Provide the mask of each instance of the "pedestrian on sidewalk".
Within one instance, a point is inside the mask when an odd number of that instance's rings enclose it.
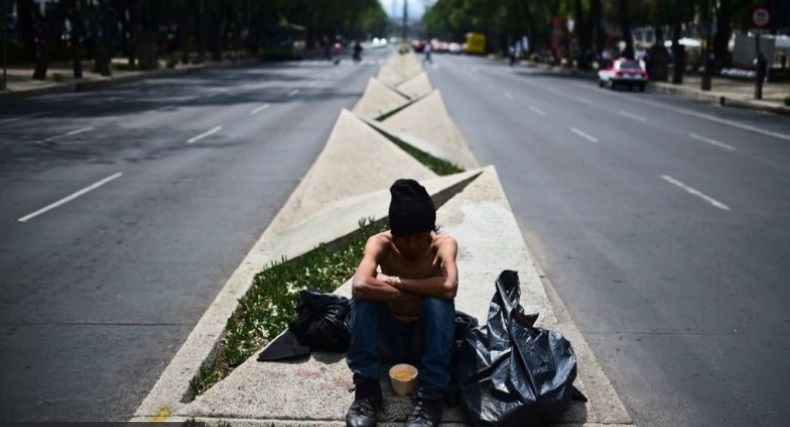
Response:
[[[432,52],[432,44],[429,40],[425,45],[424,50],[424,54],[423,63],[427,62],[432,64],[431,54]]]
[[[380,373],[387,364],[408,363],[419,368],[417,392],[414,406],[407,420],[407,427],[436,426],[442,419],[444,395],[450,381],[450,363],[454,332],[454,301],[458,284],[458,273],[456,264],[457,244],[453,237],[437,231],[435,223],[436,213],[434,205],[426,190],[416,181],[409,179],[399,179],[390,187],[389,230],[373,235],[366,243],[363,257],[353,278],[352,291],[353,297],[352,336],[347,358],[355,386],[355,398],[346,416],[346,425],[353,427],[368,427],[376,425],[376,416],[383,404]]]

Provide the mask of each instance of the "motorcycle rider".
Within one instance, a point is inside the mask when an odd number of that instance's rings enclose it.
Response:
[[[357,62],[361,60],[361,53],[363,49],[359,41],[358,40],[354,42],[353,51],[353,60]]]

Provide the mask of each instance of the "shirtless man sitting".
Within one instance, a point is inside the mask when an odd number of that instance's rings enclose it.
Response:
[[[418,387],[414,407],[407,421],[407,427],[436,426],[441,421],[443,409],[443,397],[450,380],[450,365],[454,328],[454,298],[457,292],[458,276],[456,263],[457,243],[451,236],[437,232],[435,223],[436,215],[435,207],[426,190],[414,180],[400,178],[390,187],[391,201],[389,209],[390,230],[376,234],[367,241],[362,259],[353,278],[353,321],[351,346],[348,352],[347,363],[352,372],[355,386],[355,399],[346,416],[346,424],[351,427],[376,426],[376,413],[382,408],[382,394],[379,379],[383,363],[409,363],[419,367]]]

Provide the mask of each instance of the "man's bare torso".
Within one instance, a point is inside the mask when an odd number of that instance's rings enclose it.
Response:
[[[379,234],[385,245],[386,251],[379,261],[379,265],[382,273],[389,276],[395,276],[406,279],[421,279],[442,276],[442,262],[438,255],[438,248],[449,237],[432,231],[432,242],[429,250],[417,258],[412,259],[404,257],[393,243],[392,236],[388,231]],[[421,309],[422,299],[419,295],[405,294],[388,302],[394,317],[400,321],[409,322],[418,320]]]

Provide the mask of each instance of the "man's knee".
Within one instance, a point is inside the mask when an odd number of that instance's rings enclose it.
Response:
[[[454,301],[455,300],[437,297],[424,297],[422,301],[422,313],[424,316],[428,316],[439,319],[448,319],[452,321],[454,317]]]

